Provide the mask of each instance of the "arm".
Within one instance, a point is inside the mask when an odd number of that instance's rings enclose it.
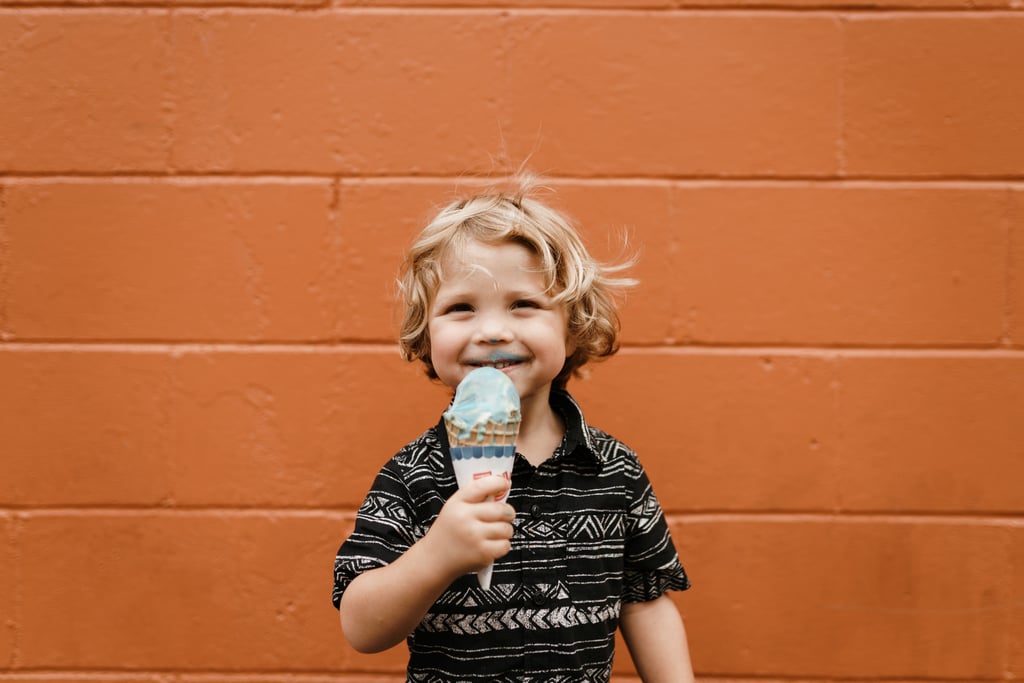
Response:
[[[694,679],[683,622],[675,606],[666,593],[651,602],[623,603],[620,623],[620,628],[641,680],[645,683],[693,683]]]
[[[401,642],[416,626],[433,603],[455,579],[469,572],[481,569],[510,551],[514,511],[509,505],[490,500],[508,488],[509,482],[501,477],[486,477],[455,493],[445,504],[427,534],[389,565],[368,571],[353,580],[342,596],[340,607],[341,625],[350,644],[359,652],[379,652]]]

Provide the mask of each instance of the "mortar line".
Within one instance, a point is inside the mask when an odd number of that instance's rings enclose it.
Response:
[[[180,341],[141,340],[133,341],[20,339],[16,341],[0,341],[0,353],[64,353],[68,352],[83,353],[166,354],[172,355],[220,353],[257,354],[363,354],[398,353],[398,344],[391,341],[351,341],[337,340],[314,342],[263,341],[257,342],[184,340]],[[834,359],[839,358],[868,358],[1011,359],[1024,358],[1024,348],[1007,348],[998,344],[971,346],[916,346],[792,345],[780,346],[732,343],[712,344],[689,343],[678,345],[653,344],[649,345],[623,345],[618,356],[712,356],[755,357],[766,356]]]
[[[547,183],[603,186],[613,184],[650,186],[660,184],[684,187],[814,187],[819,186],[876,189],[1002,189],[1024,185],[1024,175],[967,176],[954,174],[930,176],[887,176],[867,174],[769,175],[747,174],[590,174],[586,175],[545,173],[542,177]],[[408,184],[488,182],[498,182],[510,178],[508,174],[476,175],[461,173],[431,173],[417,174],[381,173],[352,173],[337,171],[288,172],[268,169],[256,171],[237,170],[227,171],[207,171],[175,169],[167,172],[139,171],[135,172],[73,171],[32,172],[14,171],[0,172],[0,181],[28,184],[43,184],[56,182],[85,183],[97,181],[128,184],[159,181],[184,184],[199,182],[213,182],[228,185],[242,185],[254,182],[292,184],[341,180],[347,185],[404,183]]]
[[[79,680],[137,680],[141,677],[151,677],[158,680],[169,678],[174,681],[236,680],[333,682],[342,683],[355,677],[382,681],[403,681],[405,674],[400,672],[384,672],[347,669],[343,671],[335,669],[322,670],[224,669],[183,670],[179,669],[125,669],[32,667],[11,671],[0,671],[0,681],[33,679],[42,681],[57,677],[63,678],[71,676]],[[1003,678],[975,677],[970,679],[927,676],[899,677],[860,676],[844,677],[794,675],[788,674],[736,675],[699,674],[698,682],[717,681],[724,683],[775,683],[785,681],[796,683],[975,683],[982,681],[1003,681]],[[615,676],[624,683],[639,683],[640,679],[634,676]]]
[[[665,513],[668,520],[681,523],[732,522],[764,522],[794,524],[817,523],[863,524],[867,523],[990,526],[1024,528],[1024,511],[1000,513],[989,511],[937,511],[807,510],[803,511],[767,510],[677,510],[666,508]],[[340,522],[353,521],[358,513],[358,503],[348,506],[301,507],[297,506],[259,506],[189,505],[169,507],[164,505],[49,505],[27,504],[19,507],[8,504],[0,508],[0,514],[12,515],[22,520],[34,517],[81,517],[102,518],[141,517],[188,518],[218,516],[230,516],[239,518],[330,519]]]
[[[278,670],[270,669],[215,669],[190,670],[153,668],[141,669],[119,669],[60,667],[32,667],[11,671],[0,671],[0,680],[22,680],[28,678],[40,680],[71,675],[80,680],[136,680],[140,677],[173,677],[174,681],[239,680],[281,681],[332,681],[341,683],[354,677],[384,681],[403,681],[405,674],[397,671],[387,672],[346,669],[342,671],[335,669]],[[719,681],[723,683],[774,683],[780,681],[790,681],[797,683],[918,683],[926,682],[943,683],[972,683],[1005,680],[1000,678],[974,677],[970,679],[927,676],[898,677],[884,676],[853,676],[849,677],[796,675],[788,674],[742,675],[700,674],[697,681]],[[616,680],[639,682],[639,678],[628,676],[616,676]]]
[[[74,10],[116,9],[145,10],[175,8],[195,11],[229,9],[240,9],[252,12],[305,11],[327,11],[371,15],[414,15],[437,14],[494,15],[498,14],[560,16],[674,15],[749,17],[778,16],[833,16],[839,13],[904,18],[947,16],[951,18],[1004,16],[1019,17],[1021,9],[1011,6],[978,6],[951,7],[939,5],[923,6],[904,4],[881,6],[865,3],[861,5],[796,5],[779,2],[756,6],[740,3],[722,5],[698,2],[632,7],[582,6],[553,3],[525,8],[512,0],[483,7],[445,3],[425,5],[384,4],[372,7],[319,2],[310,4],[274,0],[258,5],[229,1],[206,3],[195,0],[176,2],[172,0],[151,0],[135,3],[128,0],[111,0],[101,5],[90,4],[88,0],[41,0],[37,2],[5,6],[0,8]]]

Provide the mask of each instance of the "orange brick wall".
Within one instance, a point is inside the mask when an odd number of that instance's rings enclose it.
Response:
[[[687,620],[695,668],[704,681],[1013,681],[1024,675],[1024,12],[1017,0],[458,0],[0,0],[0,683],[384,683],[402,681],[403,651],[367,657],[345,648],[329,598],[333,555],[380,463],[437,417],[446,395],[397,358],[391,297],[399,252],[427,214],[470,174],[502,173],[520,159],[549,176],[560,205],[579,219],[598,254],[615,253],[606,236],[627,227],[643,250],[639,289],[627,300],[623,353],[572,386],[593,420],[641,451],[696,587],[676,599]],[[623,654],[616,681],[635,680]]]

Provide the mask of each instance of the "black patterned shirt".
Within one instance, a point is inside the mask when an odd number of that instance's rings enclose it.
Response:
[[[586,424],[580,408],[567,392],[552,391],[551,404],[564,418],[567,431],[554,455],[535,468],[520,454],[516,455],[508,501],[517,511],[511,552],[496,561],[490,590],[481,589],[474,574],[460,577],[442,594],[407,639],[410,656],[406,681],[422,683],[483,682],[590,683],[610,680],[616,630],[622,603],[654,600],[668,590],[685,590],[690,584],[680,564],[661,509],[637,456],[618,440]],[[354,531],[340,548],[335,561],[333,603],[338,608],[344,590],[358,574],[391,563],[425,534],[447,500],[458,489],[442,422],[409,444],[384,466],[359,510]]]

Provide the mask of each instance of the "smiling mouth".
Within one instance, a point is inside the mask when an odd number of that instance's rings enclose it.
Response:
[[[491,367],[500,370],[518,365],[522,363],[522,360],[503,360],[499,361],[472,361],[467,364],[474,367]]]
[[[492,367],[496,369],[501,370],[524,363],[527,359],[522,357],[500,352],[498,353],[493,353],[485,360],[471,360],[467,364],[475,367]]]

